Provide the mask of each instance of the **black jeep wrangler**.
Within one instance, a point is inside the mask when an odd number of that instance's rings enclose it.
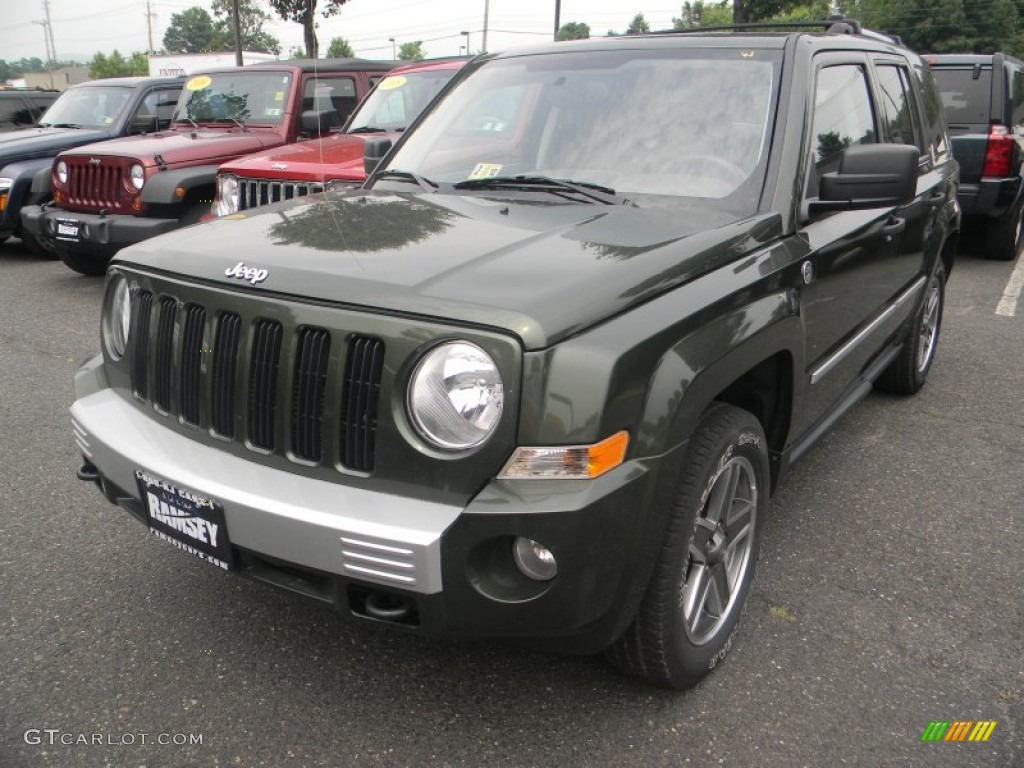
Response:
[[[689,687],[717,666],[729,650],[754,574],[770,496],[793,461],[874,386],[909,395],[923,386],[933,362],[959,225],[955,168],[937,95],[922,59],[892,41],[845,23],[802,32],[737,31],[655,34],[555,44],[477,58],[460,73],[376,166],[381,142],[367,140],[367,186],[303,197],[155,238],[121,251],[108,272],[101,326],[102,353],[77,374],[72,428],[84,461],[78,472],[163,540],[211,564],[302,593],[361,621],[424,634],[498,637],[583,653],[606,651],[615,664],[662,686]]]
[[[1013,260],[1024,243],[1024,185],[1022,181],[1022,161],[1024,157],[1024,62],[1002,52],[988,55],[958,54],[928,55],[927,60],[931,66],[944,107],[954,155],[960,166],[959,196],[965,228],[979,234],[987,257],[1000,260]]]

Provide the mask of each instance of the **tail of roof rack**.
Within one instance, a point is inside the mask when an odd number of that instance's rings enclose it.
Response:
[[[758,22],[710,25],[658,32],[668,34],[737,31],[780,30],[797,30],[802,29],[819,30],[826,34],[858,35],[875,39],[884,42],[902,45],[902,39],[898,36],[863,28],[858,20],[836,17],[817,21]]]

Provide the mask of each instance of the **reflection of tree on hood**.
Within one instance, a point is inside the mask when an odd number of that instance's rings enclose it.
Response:
[[[395,249],[421,242],[448,229],[456,216],[453,212],[412,197],[376,197],[363,195],[340,198],[329,196],[310,200],[310,204],[277,212],[281,220],[268,229],[276,245],[296,244],[319,250],[369,252]]]

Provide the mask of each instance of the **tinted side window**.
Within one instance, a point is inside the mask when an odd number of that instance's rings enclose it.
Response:
[[[0,130],[9,130],[29,127],[35,123],[36,117],[26,102],[19,98],[6,98],[0,99]]]
[[[876,68],[880,99],[879,112],[885,126],[888,142],[922,147],[921,137],[917,135],[914,104],[911,94],[908,74],[904,68],[892,65],[881,65]]]
[[[837,170],[841,153],[850,146],[858,144],[875,143],[877,139],[874,119],[866,76],[863,67],[851,64],[826,67],[819,70],[816,83],[811,140],[812,163],[810,177],[808,181],[808,197],[817,196],[818,182],[821,174]]]
[[[1024,125],[1024,73],[1015,65],[1009,64],[1007,67],[1009,79],[1009,90],[1011,105],[1012,125],[1019,127]]]
[[[950,150],[946,128],[946,119],[943,112],[943,99],[931,71],[920,64],[914,67],[913,74],[918,86],[924,111],[923,115],[927,141],[931,145],[936,161],[943,159],[949,154]]]
[[[352,77],[322,77],[311,78],[306,81],[303,94],[303,111],[314,110],[324,111],[333,108],[338,114],[342,122],[346,120],[356,105],[357,101],[355,82]]]

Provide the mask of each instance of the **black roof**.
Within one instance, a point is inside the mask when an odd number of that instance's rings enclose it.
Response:
[[[399,65],[408,62],[388,60],[370,60],[358,58],[326,58],[324,59],[295,59],[246,65],[243,69],[250,70],[270,70],[279,69],[283,66],[292,67],[297,67],[304,72],[322,71],[326,72],[353,71],[374,71],[387,72]],[[203,71],[221,71],[225,67],[212,67]]]
[[[87,81],[70,87],[74,88],[104,86],[129,87],[135,87],[153,84],[159,84],[180,83],[185,81],[184,76],[162,76],[158,77],[125,77],[107,78]]]

